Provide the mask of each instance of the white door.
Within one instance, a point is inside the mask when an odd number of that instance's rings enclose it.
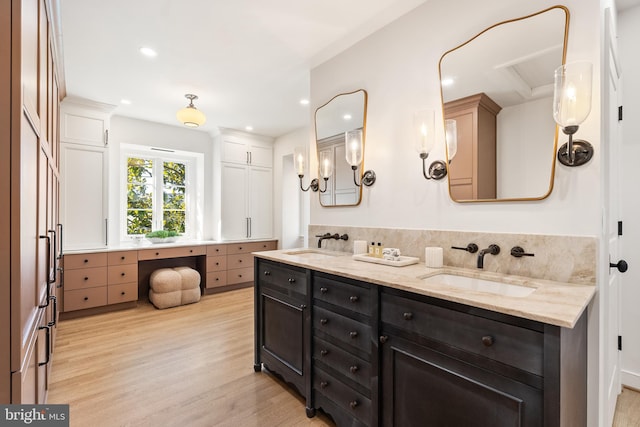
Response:
[[[620,332],[620,281],[618,268],[607,268],[608,261],[617,263],[621,255],[619,250],[620,240],[618,233],[618,222],[621,218],[619,189],[620,181],[620,159],[619,152],[620,142],[618,112],[619,81],[620,73],[617,55],[615,30],[612,23],[611,12],[609,8],[605,12],[605,47],[604,57],[603,132],[604,136],[601,147],[604,168],[603,179],[604,204],[603,215],[604,241],[608,242],[609,260],[603,260],[604,271],[608,270],[608,275],[604,274],[600,291],[601,299],[601,341],[603,361],[602,369],[603,379],[600,390],[605,393],[604,412],[601,416],[608,427],[612,424],[617,398],[621,390],[620,373],[620,353],[618,349],[618,336]]]

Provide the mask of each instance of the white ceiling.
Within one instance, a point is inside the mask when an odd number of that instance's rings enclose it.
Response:
[[[175,117],[176,110],[188,105],[183,94],[194,93],[200,97],[194,104],[207,115],[207,123],[199,130],[212,131],[217,127],[241,129],[250,124],[259,135],[280,136],[309,123],[309,106],[301,106],[299,100],[309,96],[309,73],[310,69],[424,2],[425,0],[191,0],[60,0],[61,34],[67,94],[117,106],[115,114],[180,126]],[[151,47],[159,53],[155,58],[144,57],[138,52],[141,46]],[[121,105],[121,99],[131,100],[131,105]]]

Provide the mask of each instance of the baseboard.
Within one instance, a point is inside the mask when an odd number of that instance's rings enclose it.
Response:
[[[621,381],[622,385],[636,390],[640,390],[640,373],[637,373],[624,370],[621,370]]]

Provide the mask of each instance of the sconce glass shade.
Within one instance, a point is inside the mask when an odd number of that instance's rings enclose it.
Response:
[[[302,147],[294,147],[294,165],[296,172],[297,176],[305,176],[306,160],[306,150]]]
[[[185,97],[190,101],[188,106],[182,109],[177,112],[176,116],[179,121],[186,126],[195,128],[200,126],[204,124],[206,120],[205,115],[194,106],[193,101],[198,98],[196,95],[190,94],[186,94]]]
[[[326,151],[322,151],[319,155],[319,173],[322,178],[326,180],[332,175],[333,171],[333,163],[331,157],[331,152]]]
[[[582,61],[565,64],[559,67],[555,71],[554,80],[555,84],[554,91],[553,111],[554,119],[558,125],[564,128],[571,126],[578,126],[586,119],[590,112],[591,108],[592,76],[592,64],[589,62]]]
[[[457,124],[456,120],[451,119],[447,119],[445,122],[445,136],[447,147],[447,152],[449,163],[454,158],[457,152],[458,143],[457,134]]]
[[[345,154],[346,160],[350,166],[357,168],[362,163],[363,155],[363,134],[362,129],[358,129],[345,132]]]
[[[434,133],[435,129],[434,110],[422,110],[414,114],[415,147],[418,153],[428,155],[435,145],[435,137]]]

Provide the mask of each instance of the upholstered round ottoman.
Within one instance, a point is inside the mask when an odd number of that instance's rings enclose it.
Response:
[[[163,268],[153,271],[150,277],[150,283],[149,298],[153,305],[159,309],[163,309],[196,302],[200,301],[200,274],[194,269],[187,267],[177,267],[173,268]]]

